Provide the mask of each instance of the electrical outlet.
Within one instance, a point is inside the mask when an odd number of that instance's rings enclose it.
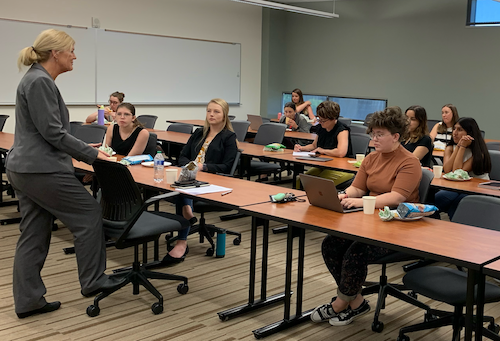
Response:
[[[95,28],[100,28],[100,20],[98,18],[94,17],[92,17],[92,27]]]

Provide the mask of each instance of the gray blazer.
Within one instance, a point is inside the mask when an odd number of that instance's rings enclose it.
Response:
[[[97,157],[98,151],[82,141],[70,135],[69,112],[54,81],[46,70],[40,65],[35,62],[22,79],[17,89],[15,114],[16,120],[14,145],[9,152],[6,167],[9,171],[20,173],[74,173],[72,158],[91,164]]]
[[[295,121],[298,125],[297,129],[293,129],[293,131],[308,133],[310,132],[311,124],[300,114],[296,113],[295,117]],[[279,122],[281,123],[285,123],[287,117],[283,114]]]

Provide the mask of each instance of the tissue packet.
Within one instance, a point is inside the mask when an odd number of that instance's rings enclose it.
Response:
[[[420,217],[427,216],[431,215],[438,210],[436,206],[432,205],[421,204],[415,203],[402,203],[398,205],[397,210],[399,217],[403,219],[408,218]]]

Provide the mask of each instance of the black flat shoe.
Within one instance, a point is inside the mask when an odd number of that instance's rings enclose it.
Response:
[[[254,181],[256,182],[265,182],[269,181],[269,178],[267,177],[263,178],[259,178]]]
[[[169,253],[165,255],[162,261],[161,260],[162,265],[172,265],[180,263],[184,261],[186,257],[186,256],[189,252],[189,247],[187,246],[185,251],[183,255],[182,256],[178,258],[174,257],[172,257]]]
[[[81,291],[82,296],[89,297],[95,296],[100,293],[107,290],[112,289],[122,284],[126,281],[126,277],[124,276],[110,276],[104,283],[101,287],[86,294]]]
[[[47,303],[44,307],[27,312],[21,313],[17,313],[18,318],[21,319],[37,314],[41,314],[51,312],[59,309],[61,305],[62,304],[58,301],[54,301],[56,302]]]

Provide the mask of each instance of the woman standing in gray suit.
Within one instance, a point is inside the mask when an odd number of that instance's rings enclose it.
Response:
[[[19,55],[18,67],[31,66],[22,79],[17,89],[15,113],[16,121],[14,145],[8,154],[6,166],[8,178],[14,188],[19,199],[19,205],[22,218],[20,225],[21,234],[18,241],[14,260],[13,279],[13,289],[16,313],[20,319],[36,314],[51,312],[60,308],[60,301],[48,303],[44,297],[46,290],[40,274],[49,250],[51,235],[52,216],[59,218],[73,234],[81,288],[85,296],[100,292],[113,285],[116,280],[105,275],[106,261],[105,241],[103,232],[100,206],[75,177],[72,158],[91,164],[98,158],[105,159],[108,155],[70,135],[69,113],[54,81],[59,74],[73,70],[73,62],[76,58],[74,51],[74,40],[64,32],[51,29],[42,32],[36,39],[33,45],[22,50]]]

